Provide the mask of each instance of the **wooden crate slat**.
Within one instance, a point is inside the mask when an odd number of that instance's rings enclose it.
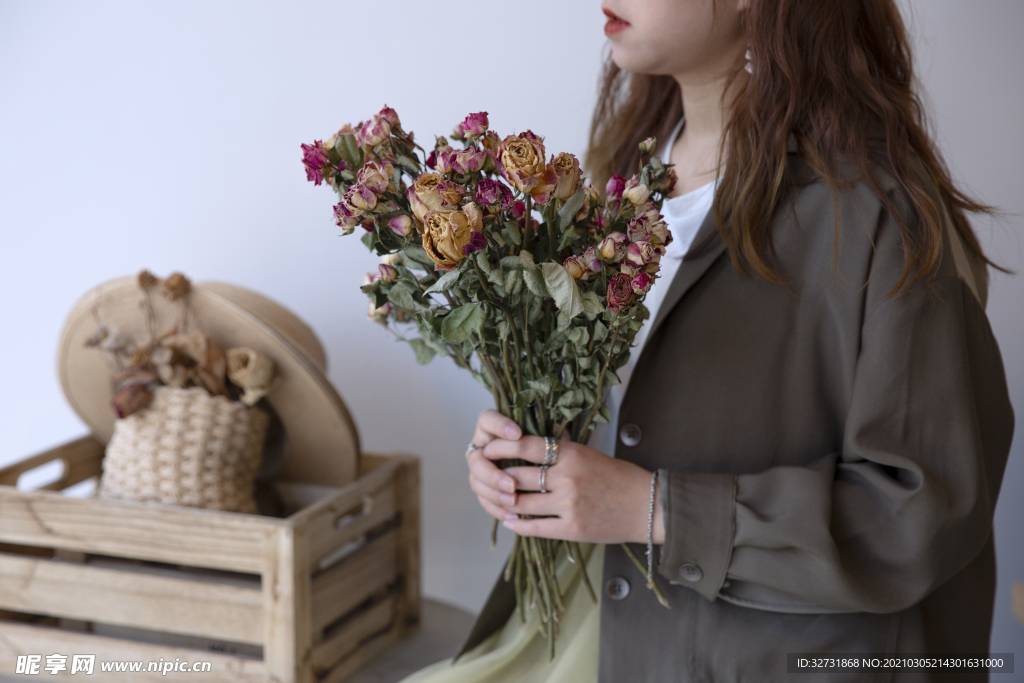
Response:
[[[245,643],[262,644],[262,601],[259,587],[248,588],[126,571],[0,553],[0,607],[26,612],[214,638]]]
[[[339,547],[358,538],[374,528],[393,518],[398,512],[395,481],[387,481],[382,487],[361,497],[355,505],[347,503],[350,496],[337,496],[337,503],[331,504],[329,499],[317,514],[309,516],[304,524],[309,538],[308,553],[310,566],[316,568],[323,559]],[[359,511],[358,516],[336,529],[336,521],[354,508]]]
[[[211,652],[142,643],[122,639],[63,631],[59,629],[4,621],[0,623],[0,671],[14,672],[17,656],[24,654],[44,654],[42,664],[46,665],[45,655],[56,653],[68,655],[67,670],[53,675],[40,669],[46,680],[67,681],[82,680],[83,673],[69,674],[72,654],[96,654],[96,661],[93,675],[84,678],[105,683],[137,683],[156,680],[173,682],[202,680],[207,683],[266,683],[268,679],[266,667],[262,661],[242,658]],[[159,661],[161,657],[167,661],[179,660],[190,662],[210,661],[212,665],[210,672],[168,672],[166,676],[150,672],[128,673],[100,672],[100,661],[141,661],[144,669],[149,661]]]
[[[19,475],[54,460],[64,460],[65,465],[64,473],[60,479],[43,488],[49,490],[60,490],[90,477],[100,475],[104,446],[90,435],[14,463],[0,470],[0,485],[16,486]]]
[[[251,573],[261,573],[263,568],[263,549],[266,536],[287,522],[275,518],[164,505],[152,505],[113,502],[96,498],[75,498],[48,491],[24,492],[0,487],[0,541],[80,551]]]
[[[267,539],[264,550],[265,571],[263,577],[264,641],[264,659],[271,680],[293,683],[312,683],[311,670],[307,663],[312,645],[312,629],[310,625],[311,598],[310,593],[310,570],[307,563],[306,538],[302,527],[287,526],[280,529],[277,534]]]
[[[356,607],[370,596],[386,587],[397,575],[397,550],[398,534],[393,530],[376,539],[356,553],[314,577],[312,581],[312,599],[311,604],[312,628],[316,631],[329,624]]]
[[[368,609],[357,614],[334,631],[322,642],[313,648],[311,660],[314,673],[319,679],[325,676],[341,660],[349,655],[358,648],[360,643],[374,635],[387,629],[393,624],[397,615],[398,595],[391,594]]]

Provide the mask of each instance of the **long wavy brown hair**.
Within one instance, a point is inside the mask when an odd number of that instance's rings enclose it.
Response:
[[[795,135],[804,159],[834,190],[854,180],[862,180],[879,197],[898,225],[905,254],[903,271],[890,296],[931,275],[939,264],[942,246],[942,208],[933,197],[944,203],[963,241],[987,263],[1005,271],[986,258],[965,214],[995,211],[959,190],[930,135],[916,86],[907,31],[894,0],[752,0],[742,15],[754,67],[749,84],[734,98],[718,153],[720,179],[713,205],[715,220],[737,271],[781,284],[770,233],[770,219],[792,183],[787,163],[788,137]],[[601,189],[613,174],[631,175],[640,161],[639,142],[653,135],[665,140],[683,112],[679,84],[669,75],[631,74],[621,70],[606,56],[585,162],[594,186]],[[906,193],[919,219],[912,224],[904,222],[876,177],[879,168],[892,176]],[[742,59],[728,75],[726,92],[743,71]],[[839,166],[852,163],[856,178]]]

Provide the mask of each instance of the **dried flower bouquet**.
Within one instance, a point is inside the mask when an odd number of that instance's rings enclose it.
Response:
[[[369,316],[411,345],[420,364],[438,355],[448,356],[491,391],[497,410],[515,420],[527,434],[588,442],[596,423],[610,419],[604,390],[620,381],[615,372],[627,362],[632,341],[648,314],[642,302],[659,272],[659,261],[672,237],[659,209],[675,183],[674,171],[653,155],[654,138],[641,142],[642,164],[633,178],[612,177],[603,194],[584,182],[577,158],[565,152],[547,158],[543,139],[530,131],[501,137],[489,128],[487,112],[470,114],[451,133],[459,148],[440,136],[428,153],[402,128],[396,111],[386,107],[368,121],[345,126],[325,142],[301,145],[307,178],[316,184],[329,183],[341,199],[334,209],[335,222],[348,234],[361,226],[364,244],[383,258],[376,271],[366,277],[362,290],[370,297]],[[538,604],[552,655],[564,601],[555,573],[555,558],[564,551],[586,576],[578,544],[517,536],[504,575],[514,582],[521,616],[528,605]],[[664,605],[664,598],[634,553],[623,545]],[[597,601],[588,579],[585,586]]]

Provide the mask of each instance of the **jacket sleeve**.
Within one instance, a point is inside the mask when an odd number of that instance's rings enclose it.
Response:
[[[764,598],[749,605],[777,611],[836,611],[893,612],[915,604],[974,558],[991,535],[993,513],[1014,427],[1000,354],[982,307],[957,275],[945,275],[890,299],[877,295],[862,324],[860,348],[840,452],[828,453],[804,467],[776,467],[757,473],[736,475],[659,471],[667,534],[658,570],[668,580],[692,588],[713,601],[745,585],[747,594]]]

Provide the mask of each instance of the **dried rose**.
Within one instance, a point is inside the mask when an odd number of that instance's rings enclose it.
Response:
[[[500,209],[507,211],[513,207],[514,198],[511,190],[504,184],[492,179],[487,178],[480,181],[477,187],[476,199],[480,204],[487,205],[498,204]],[[525,204],[522,209],[525,210]]]
[[[436,169],[438,155],[436,150],[432,150],[430,154],[425,160],[426,166],[431,169]]]
[[[448,145],[443,148],[435,149],[436,157],[436,171],[441,174],[450,174],[453,168],[453,158],[456,151]]]
[[[651,222],[647,214],[642,214],[628,220],[626,233],[629,238],[630,242],[634,242],[646,240],[651,236]]]
[[[487,241],[485,235],[480,231],[473,231],[471,234],[471,238],[470,243],[463,246],[463,252],[464,256],[468,256],[472,252],[485,248],[487,245]]]
[[[226,362],[223,354],[215,339],[201,330],[185,333],[172,335],[163,339],[161,345],[191,359],[196,365],[192,369],[203,386],[213,395],[223,395],[227,393],[225,384],[226,370]]]
[[[665,169],[665,176],[658,185],[657,189],[665,196],[668,196],[673,190],[678,180],[678,176],[673,168],[670,167]]]
[[[171,300],[181,300],[188,296],[190,290],[191,284],[187,277],[179,272],[175,272],[162,282],[163,293]]]
[[[606,194],[609,202],[616,202],[621,200],[623,192],[625,188],[626,180],[623,176],[616,174],[611,177],[606,185]]]
[[[134,384],[127,385],[116,391],[111,401],[111,405],[118,417],[122,419],[149,406],[152,401],[152,395],[145,385]]]
[[[368,319],[377,322],[384,323],[393,310],[392,302],[386,302],[379,308],[374,306],[374,302],[372,300],[368,302]]]
[[[394,110],[385,106],[379,113],[375,115],[359,129],[357,136],[358,143],[367,148],[371,148],[379,144],[390,136],[392,128],[399,125],[397,114]]]
[[[623,273],[616,273],[609,280],[607,295],[608,308],[616,312],[618,312],[629,305],[634,300],[634,293],[632,287],[631,277],[627,274]]]
[[[581,256],[581,258],[586,268],[592,273],[596,273],[602,270],[603,265],[598,255],[596,247],[592,246],[587,248]]]
[[[628,238],[626,234],[621,232],[616,231],[611,233],[597,245],[597,252],[604,261],[614,264],[619,262],[626,257],[628,245]]]
[[[653,246],[647,241],[641,241],[629,244],[627,251],[627,259],[631,265],[638,268],[643,266],[652,261],[655,257],[655,251]]]
[[[636,176],[632,176],[626,183],[623,190],[622,196],[624,200],[628,201],[635,206],[639,206],[645,203],[649,197],[650,191],[647,185],[640,183]]]
[[[580,255],[575,255],[567,258],[563,261],[563,265],[574,279],[582,279],[589,275],[590,272]]]
[[[472,242],[471,217],[459,210],[431,210],[425,215],[422,243],[423,248],[436,265],[435,270],[451,270],[465,257],[464,247]],[[475,204],[471,204],[475,209],[479,211]]]
[[[501,175],[520,192],[529,193],[537,204],[544,204],[549,201],[556,182],[555,171],[545,164],[545,149],[540,138],[529,130],[518,136],[507,136],[502,142],[499,155]]]
[[[552,198],[565,200],[573,196],[582,186],[582,176],[578,159],[572,154],[562,152],[551,159],[550,166],[556,177],[555,186],[552,192]]]
[[[362,215],[361,211],[358,212],[354,211],[345,205],[343,201],[334,206],[334,215],[336,224],[343,229],[345,234],[351,233],[359,223]]]
[[[665,222],[659,220],[659,221],[653,224],[651,231],[650,241],[657,246],[664,247],[670,244],[673,240],[671,232]]]
[[[159,280],[148,270],[142,270],[137,276],[137,283],[140,289],[145,291],[158,284]]]
[[[308,182],[313,181],[315,185],[320,185],[324,179],[323,171],[324,167],[328,165],[328,152],[322,141],[316,140],[313,145],[301,144],[303,155],[302,161],[305,167]]]
[[[632,277],[631,285],[633,292],[637,294],[642,294],[648,292],[653,281],[650,275],[646,272],[640,272]]]
[[[642,153],[652,153],[656,146],[656,137],[649,137],[643,141],[639,144],[639,148]]]
[[[226,350],[227,373],[229,378],[235,385],[244,390],[243,395],[238,399],[244,404],[250,406],[255,404],[269,392],[272,386],[276,369],[274,361],[265,355],[246,347],[236,347]]]
[[[440,197],[441,203],[439,208],[444,209],[454,208],[458,207],[464,197],[465,191],[464,187],[452,181],[445,180],[439,183],[435,191],[436,195]]]
[[[488,117],[488,112],[480,112],[470,114],[459,124],[454,128],[453,137],[460,140],[467,136],[480,136],[484,134],[487,129],[489,124]]]
[[[358,215],[362,212],[374,209],[377,204],[377,195],[370,189],[358,184],[352,184],[343,194],[341,202],[354,216]]]
[[[398,272],[392,265],[381,263],[378,268],[378,278],[385,284],[390,284],[396,281],[398,276]]]
[[[600,206],[601,202],[601,198],[598,191],[589,183],[583,187],[586,191],[584,198],[584,203],[576,215],[576,222],[583,221],[588,215],[592,206]]]
[[[463,175],[474,172],[480,171],[483,167],[487,157],[486,151],[472,147],[467,147],[454,153],[451,158],[451,168],[458,174]]]
[[[366,162],[360,170],[356,180],[357,184],[367,188],[378,196],[384,194],[387,190],[391,182],[391,177],[394,172],[394,167],[389,161],[371,160]]]
[[[403,214],[392,218],[388,222],[388,226],[392,231],[401,236],[405,237],[411,234],[412,230],[413,222],[412,218],[406,214]]]

